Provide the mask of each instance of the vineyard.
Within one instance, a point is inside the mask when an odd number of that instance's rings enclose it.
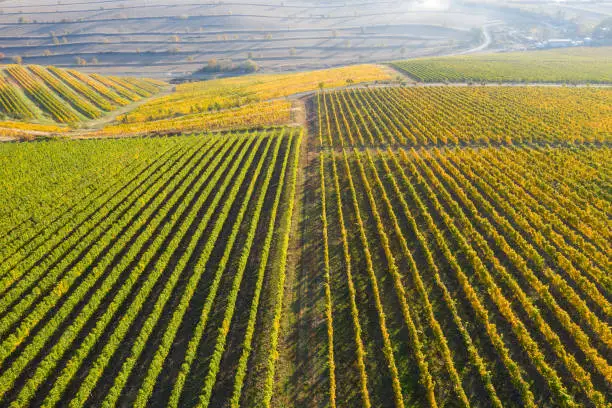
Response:
[[[7,117],[2,128],[3,135],[19,139],[32,139],[46,131],[43,126],[68,124],[75,128],[47,128],[50,134],[62,133],[66,136],[109,137],[154,134],[173,134],[191,132],[224,131],[266,128],[294,124],[293,104],[289,97],[297,98],[300,93],[312,93],[322,86],[331,88],[366,82],[387,81],[391,80],[390,69],[376,65],[363,65],[291,74],[253,75],[179,84],[168,94],[155,97],[166,84],[150,79],[121,78],[113,76],[88,75],[72,70],[64,70],[53,67],[11,65],[4,75],[0,71],[0,94],[1,112]],[[109,112],[146,97],[145,102],[117,114],[108,121],[95,122]],[[94,126],[83,129],[80,125],[90,120]],[[26,120],[21,124],[9,127],[16,119]],[[50,123],[36,123],[46,119],[53,119]]]
[[[0,167],[3,199],[0,254],[0,400],[2,406],[90,406],[94,405],[171,406],[269,405],[275,373],[286,260],[302,132],[288,129],[272,132],[93,141],[62,141],[1,146]],[[7,163],[19,157],[16,167]]]
[[[505,82],[578,83],[612,83],[612,47],[599,47],[597,48],[575,48],[554,50],[462,56],[415,59],[395,62],[391,65],[420,82]]]
[[[326,394],[330,406],[530,406],[604,406],[610,403],[610,312],[610,232],[609,223],[610,149],[607,145],[579,144],[570,147],[536,146],[436,147],[424,143],[415,148],[339,148],[358,138],[360,128],[354,121],[340,120],[328,93],[319,94],[314,102],[320,145],[337,147],[320,151],[318,158],[319,193],[313,199],[320,214],[319,254],[322,292],[317,308],[322,333],[318,342],[318,367],[327,371],[326,383],[317,391]],[[384,126],[385,122],[378,118],[371,126]]]
[[[274,126],[290,124],[292,120],[292,104],[286,97],[304,92],[313,92],[322,84],[328,87],[344,86],[353,83],[390,80],[389,73],[380,66],[364,65],[353,67],[348,67],[294,74],[254,75],[180,84],[176,86],[176,91],[169,95],[153,99],[120,117],[118,123],[110,124],[93,135],[106,136],[129,134],[164,133],[173,132],[233,130]]]
[[[246,76],[180,84],[171,93],[162,82],[13,64],[0,72],[0,138],[40,139],[35,143],[0,143],[0,406],[88,407],[92,406],[179,407],[607,407],[612,405],[612,228],[612,88],[605,86],[484,86],[407,84],[391,78],[387,67],[364,65],[301,73]],[[530,80],[536,80],[554,58],[595,58],[584,50],[558,50],[544,55]],[[585,74],[606,78],[595,63]],[[495,60],[514,65],[512,53]],[[474,63],[481,56],[456,58]]]
[[[48,121],[63,124],[76,124],[83,121],[99,118],[104,114],[127,104],[158,93],[165,83],[147,79],[125,79],[95,75],[88,75],[72,70],[64,70],[53,67],[9,65],[0,71],[0,115],[7,118],[34,121]]]
[[[134,135],[152,133],[187,132],[192,131],[212,131],[256,128],[289,124],[291,120],[291,102],[283,99],[249,104],[231,109],[209,112],[189,114],[167,119],[130,123],[118,123],[109,125],[98,131],[92,133],[91,136],[108,136],[129,134]]]
[[[352,89],[322,93],[321,100],[330,119],[332,132],[326,134],[322,143],[326,146],[448,146],[468,146],[493,144],[610,142],[612,135],[612,89],[524,87],[433,87],[387,87],[368,89]]]
[[[129,123],[152,121],[184,115],[189,115],[242,106],[251,103],[289,96],[298,93],[317,90],[321,84],[330,87],[344,86],[348,83],[357,83],[390,80],[390,73],[379,65],[358,65],[358,66],[346,67],[292,74],[249,75],[238,77],[187,83],[177,85],[176,92],[170,95],[152,100],[126,115],[125,121]]]

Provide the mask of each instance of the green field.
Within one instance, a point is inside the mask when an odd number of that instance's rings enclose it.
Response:
[[[197,401],[215,406],[223,400],[262,404],[270,400],[275,368],[275,351],[278,338],[277,322],[280,318],[286,257],[301,136],[297,130],[279,132],[110,141],[55,142],[1,146],[2,179],[6,189],[2,220],[0,319],[0,398],[3,405],[89,406],[98,404],[148,406],[152,398],[157,405],[184,406]],[[19,156],[21,166],[6,165]],[[71,184],[57,183],[74,175]]]
[[[604,406],[610,403],[608,388],[612,373],[609,361],[612,281],[608,272],[610,263],[610,128],[605,128],[599,137],[575,138],[576,131],[557,123],[552,127],[542,110],[496,108],[490,104],[507,103],[511,98],[485,98],[489,91],[556,107],[556,113],[564,110],[561,99],[569,100],[566,89],[496,88],[437,88],[379,89],[323,92],[311,101],[317,116],[311,127],[310,151],[318,153],[304,170],[310,186],[317,185],[316,193],[305,194],[304,211],[309,226],[303,234],[306,267],[298,272],[299,290],[315,302],[302,311],[305,328],[312,336],[301,352],[310,369],[296,382],[288,380],[282,390],[296,388],[299,403],[316,394],[316,403],[343,406]],[[579,109],[571,110],[578,116],[560,116],[565,124],[578,124]],[[515,96],[524,91],[546,93],[554,102],[542,97]],[[326,381],[310,381],[309,374],[327,372]],[[463,110],[449,108],[459,100]],[[480,103],[472,112],[471,97]],[[298,362],[286,371],[301,370]],[[515,121],[530,128],[515,128]]]
[[[601,47],[599,48],[575,48],[552,50],[445,57],[416,59],[393,62],[392,66],[418,81],[425,82],[502,82],[537,83],[612,83],[612,47]]]

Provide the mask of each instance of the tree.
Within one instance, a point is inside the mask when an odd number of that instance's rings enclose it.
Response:
[[[4,59],[5,58],[5,54],[1,52],[0,53],[0,61]]]
[[[254,61],[249,59],[250,60],[245,61],[243,65],[243,69],[247,72],[255,72],[259,70],[259,68],[258,64]]]
[[[20,56],[17,55],[12,57],[12,62],[15,64],[22,64],[23,60],[24,59]]]
[[[91,60],[91,64],[95,65],[99,63],[99,59],[98,61],[97,57],[94,56]]]
[[[44,50],[43,55],[47,57],[52,55],[53,54],[49,49],[45,49],[47,50]]]
[[[208,70],[212,70],[211,71],[220,69],[219,68],[219,64],[218,61],[214,58],[212,58],[208,61],[207,66]]]
[[[291,49],[290,47],[289,53],[291,56],[295,56],[296,54],[296,50],[293,46]]]

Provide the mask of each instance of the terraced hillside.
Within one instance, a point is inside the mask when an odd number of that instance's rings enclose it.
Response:
[[[0,0],[0,46],[8,59],[19,56],[28,64],[52,65],[115,75],[129,75],[158,78],[181,77],[205,67],[213,58],[220,63],[222,71],[239,69],[246,61],[253,61],[268,72],[302,71],[350,64],[436,54],[469,48],[479,41],[470,30],[505,15],[497,11],[474,12],[472,6],[450,11],[428,4],[404,4],[387,1],[363,1],[347,3],[314,4],[310,1],[294,0],[281,2],[265,0],[224,3],[187,0],[92,0],[88,1],[50,0]]]
[[[9,65],[0,70],[0,115],[6,119],[30,121],[45,121],[63,124],[76,124],[82,121],[98,118],[109,112],[131,103],[158,93],[165,84],[157,80],[111,77],[106,77],[94,74],[89,75],[73,70],[65,70],[53,67]]]

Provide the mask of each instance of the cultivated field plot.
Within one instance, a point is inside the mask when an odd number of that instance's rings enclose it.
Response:
[[[286,381],[285,397],[306,405],[314,398],[316,405],[377,407],[430,406],[605,406],[610,403],[612,290],[610,267],[611,153],[609,120],[598,116],[608,90],[550,88],[386,87],[318,93],[311,101],[311,131],[304,197],[303,260],[297,273],[296,290],[309,301],[300,300],[293,333],[299,344],[284,354],[295,362],[288,370],[298,379]],[[547,106],[556,105],[556,117]]]
[[[34,120],[44,120],[67,124],[74,124],[79,122],[98,118],[104,114],[127,104],[158,93],[165,83],[156,80],[112,77],[107,77],[95,74],[89,75],[73,70],[64,70],[53,67],[9,65],[0,71],[0,115],[9,119]]]
[[[321,123],[325,131],[320,142],[326,146],[438,146],[452,145],[467,146],[494,144],[610,142],[612,137],[612,89],[601,88],[497,87],[461,87],[430,86],[426,87],[386,87],[370,89],[353,89],[321,93],[317,97],[313,108],[322,116]]]
[[[311,324],[315,327],[311,356],[314,371],[327,370],[327,380],[311,387],[339,406],[577,406],[604,406],[610,403],[611,297],[612,283],[610,279],[610,147],[580,146],[574,147],[512,147],[325,150],[318,155],[320,193],[313,198],[311,219],[318,210],[323,220],[313,230],[311,244],[319,255],[319,268],[311,268],[309,278],[319,283]]]
[[[581,48],[513,53],[503,53],[483,55],[446,57],[425,59],[418,59],[394,62],[393,66],[409,75],[416,80],[424,82],[465,82],[469,81],[484,82],[539,82],[562,83],[612,83],[612,47],[599,47],[595,48]]]
[[[284,98],[298,94],[316,91],[321,83],[328,87],[346,86],[348,84],[391,80],[390,71],[379,65],[358,65],[356,66],[290,74],[252,75],[214,80],[193,82],[177,85],[175,91],[169,95],[153,99],[122,116],[119,123],[109,125],[97,133],[101,135],[114,135],[130,133],[185,131],[198,129],[213,130],[237,129],[288,124],[291,120],[292,102]]]
[[[328,87],[340,87],[352,83],[358,83],[390,80],[392,71],[379,65],[365,65],[360,65],[299,73],[258,75],[249,75],[205,81],[189,82],[177,85],[176,90],[173,94],[152,100],[130,112],[125,116],[125,121],[129,123],[165,119],[183,115],[236,107],[251,103],[289,96],[303,92],[316,91],[321,83]]]
[[[3,201],[0,232],[0,405],[20,407],[29,405],[62,406],[185,406],[260,405],[270,401],[273,388],[288,245],[301,140],[300,130],[278,130],[271,132],[184,136],[165,138],[45,142],[29,144],[5,144],[0,146],[0,193]]]
[[[238,130],[290,124],[292,117],[291,113],[292,105],[290,101],[284,100],[276,100],[272,101],[259,102],[230,109],[200,113],[194,113],[166,119],[128,123],[117,123],[106,126],[102,129],[89,133],[90,136],[102,136],[141,135],[155,133],[164,133],[198,131]]]

